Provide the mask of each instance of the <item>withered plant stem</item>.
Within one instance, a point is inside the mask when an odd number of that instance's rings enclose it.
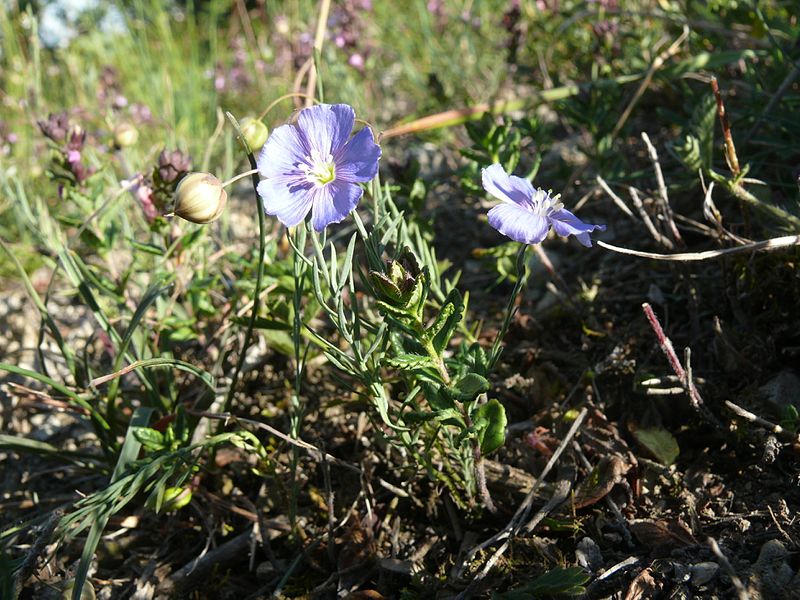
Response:
[[[722,128],[726,149],[726,156],[730,170],[735,178],[739,176],[741,171],[726,111],[716,77],[711,77],[710,83],[716,100],[718,114]]]
[[[321,56],[327,27],[327,23],[331,4],[331,0],[320,0],[318,16],[313,49],[317,57]],[[306,107],[312,106],[314,102],[315,90],[317,85],[318,75],[318,66],[316,63],[316,58],[313,58],[310,66],[306,90]]]
[[[669,363],[690,399],[690,403],[696,412],[705,420],[718,429],[723,429],[722,425],[705,404],[694,383],[691,373],[691,367],[689,361],[690,354],[687,347],[687,369],[682,365],[676,353],[671,340],[666,336],[658,319],[649,303],[643,303],[642,307],[648,321],[656,336],[658,342]]]

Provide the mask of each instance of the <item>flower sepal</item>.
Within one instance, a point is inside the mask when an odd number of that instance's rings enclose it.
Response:
[[[386,265],[386,272],[370,271],[369,276],[378,297],[378,303],[384,311],[399,316],[405,316],[417,319],[421,317],[427,295],[427,289],[425,272],[420,268],[413,253],[405,248],[398,259],[388,261]]]

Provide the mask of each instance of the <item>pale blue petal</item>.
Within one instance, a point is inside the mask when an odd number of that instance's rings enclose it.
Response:
[[[557,234],[563,237],[574,235],[583,246],[591,247],[592,245],[589,233],[595,230],[603,231],[607,228],[603,225],[597,225],[585,223],[568,210],[563,209],[553,212],[550,216],[553,228]]]
[[[295,125],[286,124],[274,129],[262,148],[256,161],[259,172],[263,177],[271,178],[285,176],[299,173],[298,163],[305,162],[310,153],[305,138]]]
[[[312,226],[317,231],[321,231],[330,224],[341,222],[348,214],[354,210],[364,191],[357,184],[342,182],[337,180],[315,190],[312,215]]]
[[[277,216],[281,223],[288,227],[295,226],[302,223],[311,208],[314,197],[314,184],[297,179],[287,178],[274,178],[261,181],[258,186],[257,190],[262,199],[265,212],[270,215]]]
[[[511,239],[526,244],[536,244],[544,240],[549,230],[549,223],[547,219],[513,203],[506,203],[494,207],[488,213],[488,218],[490,225]]]
[[[343,104],[330,105],[322,104],[307,108],[302,110],[297,121],[297,126],[303,133],[311,150],[316,150],[324,156],[336,154],[347,141],[352,131],[355,119],[355,112],[349,105]]]
[[[334,157],[336,165],[336,179],[348,182],[366,182],[374,178],[378,170],[378,161],[381,156],[381,148],[375,143],[372,130],[368,127],[364,127],[346,143],[346,144]]]
[[[500,164],[494,164],[489,167],[482,169],[482,184],[485,190],[496,198],[505,202],[512,202],[524,207],[528,207],[532,206],[531,199],[534,193],[534,189],[531,183],[525,179],[517,177],[512,175],[508,175]]]

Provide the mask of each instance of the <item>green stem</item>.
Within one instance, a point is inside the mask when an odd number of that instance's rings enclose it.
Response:
[[[431,340],[427,337],[420,323],[419,325],[418,332],[428,355],[434,363],[445,384],[450,385],[450,377],[442,358],[436,351]]]
[[[749,192],[736,181],[726,181],[727,188],[733,196],[765,214],[778,222],[786,223],[790,223],[795,232],[800,231],[800,219],[787,211],[775,205],[765,203]]]
[[[238,379],[249,347],[251,342],[255,323],[259,310],[264,267],[264,261],[266,250],[265,218],[257,188],[260,180],[257,171],[252,174],[252,180],[254,192],[255,205],[258,218],[259,234],[259,248],[256,279],[252,310],[246,331],[242,348],[240,352],[223,407],[222,412],[226,413],[230,411]],[[257,169],[255,157],[241,134],[238,124],[234,122],[239,134],[239,138],[246,150],[251,169]],[[224,421],[219,422],[224,426]]]
[[[303,408],[300,399],[305,358],[302,346],[302,334],[303,330],[302,313],[303,308],[302,303],[307,264],[302,260],[305,251],[307,231],[302,223],[296,228],[293,249],[293,275],[294,283],[293,306],[294,311],[292,333],[295,363],[295,380],[290,402],[290,431],[292,438],[299,439],[302,430]],[[289,518],[290,526],[295,529],[297,522],[297,513],[298,499],[300,493],[297,472],[300,460],[299,448],[293,445],[291,455],[290,468],[292,479],[291,495],[289,511]],[[291,239],[291,232],[287,229],[286,235]]]
[[[480,498],[487,510],[492,513],[496,513],[497,509],[492,499],[486,483],[485,469],[479,441],[473,438],[472,442],[473,462],[473,467],[476,487]]]
[[[516,300],[526,283],[527,279],[527,274],[526,261],[525,257],[528,246],[523,244],[517,256],[516,265],[517,275],[517,279],[507,305],[505,318],[502,327],[493,344],[488,363],[489,371],[494,368],[499,358],[502,351],[501,344],[510,326],[511,321],[516,311]]]

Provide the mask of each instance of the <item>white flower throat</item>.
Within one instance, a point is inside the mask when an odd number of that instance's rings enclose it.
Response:
[[[563,208],[564,204],[560,200],[560,193],[553,197],[551,197],[549,193],[541,189],[536,189],[533,196],[530,201],[532,206],[532,212],[542,217],[546,217]]]
[[[330,153],[323,155],[319,150],[312,150],[311,155],[307,157],[306,162],[300,163],[297,166],[303,173],[307,181],[314,184],[317,187],[323,187],[336,179],[336,166],[333,157]]]

